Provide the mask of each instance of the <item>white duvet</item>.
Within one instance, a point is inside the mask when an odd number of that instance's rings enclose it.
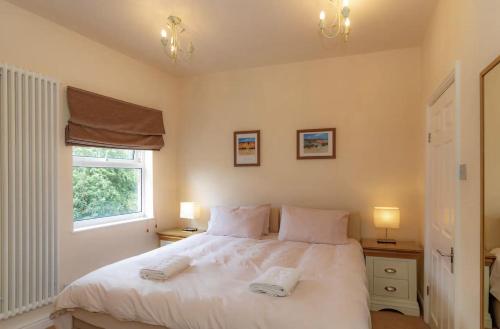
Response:
[[[298,242],[278,241],[275,234],[259,240],[199,234],[138,256],[127,259],[99,269],[79,279],[64,289],[56,300],[56,309],[80,308],[93,312],[107,313],[118,319],[165,326],[172,329],[219,329],[273,328],[299,329],[310,328],[371,329],[365,268],[361,246],[353,239],[346,245],[313,244]],[[271,266],[297,267],[302,271],[301,280],[291,296],[281,298],[253,293],[249,290],[249,283]],[[193,257],[192,266],[181,273],[163,282],[140,279],[139,270],[157,257],[169,254],[179,254]]]

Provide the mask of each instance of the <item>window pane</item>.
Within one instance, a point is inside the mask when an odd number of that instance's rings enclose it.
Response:
[[[114,149],[107,148],[87,147],[73,147],[73,156],[84,157],[100,158],[105,159],[114,159],[133,160],[135,152],[134,150]]]
[[[142,169],[114,168],[78,167],[73,167],[73,213],[74,221],[86,220],[88,219],[121,215],[142,212],[141,190]]]

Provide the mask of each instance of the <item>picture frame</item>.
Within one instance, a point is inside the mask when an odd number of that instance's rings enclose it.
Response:
[[[233,135],[234,151],[234,167],[260,166],[260,150],[261,146],[260,141],[260,130],[250,130],[248,131],[235,131]]]
[[[318,129],[309,129],[297,130],[297,160],[312,159],[336,159],[336,128],[320,128]]]

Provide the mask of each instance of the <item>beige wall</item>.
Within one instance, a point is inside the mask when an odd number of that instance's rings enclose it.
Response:
[[[202,225],[206,225],[209,206],[224,204],[249,204],[269,202],[276,206],[283,204],[350,210],[354,219],[362,221],[361,232],[364,237],[383,236],[383,231],[375,229],[372,224],[372,207],[376,205],[395,205],[401,208],[401,228],[390,232],[391,236],[402,239],[419,239],[423,220],[424,112],[421,108],[420,54],[418,49],[405,49],[370,54],[226,72],[184,79],[181,92],[182,108],[178,153],[181,200],[197,200],[204,206]],[[337,131],[337,160],[296,160],[296,130],[300,129],[335,127]],[[233,130],[261,129],[261,167],[233,167]]]
[[[166,147],[154,156],[155,189],[157,197],[155,201],[155,211],[160,227],[176,225],[167,219],[177,218],[176,155],[176,127],[178,118],[178,93],[176,80],[159,71],[66,29],[0,0],[0,61],[50,76],[61,82],[61,93],[64,95],[65,86],[72,85],[128,101],[164,110],[164,117],[167,130]],[[62,95],[59,132],[60,136],[59,169],[59,216],[60,282],[61,286],[98,267],[152,249],[158,245],[153,221],[133,223],[76,233],[72,233],[72,188],[71,183],[72,167],[71,148],[64,146],[63,137],[64,128],[68,115],[65,97]],[[16,327],[30,317],[36,316],[29,314],[0,323],[1,328]]]
[[[423,42],[420,59],[417,49],[410,49],[221,73],[187,79],[182,85],[182,115],[179,119],[176,81],[159,71],[0,0],[0,61],[49,75],[61,81],[63,87],[69,84],[133,102],[166,110],[167,147],[155,156],[156,213],[162,227],[171,226],[177,210],[177,186],[182,186],[178,195],[183,199],[199,200],[205,205],[271,202],[277,205],[284,203],[351,210],[363,222],[362,233],[366,237],[382,234],[371,226],[371,205],[400,205],[402,212],[402,228],[392,234],[399,238],[422,238],[423,160],[424,117],[422,110],[434,89],[452,69],[456,60],[461,61],[461,162],[468,165],[468,180],[460,184],[461,199],[456,238],[456,328],[477,328],[480,316],[478,301],[480,297],[479,276],[479,73],[500,51],[500,3],[496,0],[440,0]],[[63,145],[62,129],[68,113],[64,105],[60,119],[61,147],[60,160],[60,207],[61,285],[99,266],[154,247],[155,235],[145,231],[154,224],[150,222],[123,225],[82,233],[71,233],[71,151]],[[295,129],[329,126],[338,128],[338,160],[295,161]],[[262,166],[258,168],[233,168],[232,163],[232,130],[262,129]],[[23,322],[23,316],[0,324],[7,329]],[[177,123],[182,117],[182,127],[178,130]]]
[[[484,77],[484,92],[485,96],[484,101],[484,157],[484,173],[485,177],[484,194],[484,202],[485,204],[484,215],[485,224],[484,228],[485,232],[484,241],[486,250],[500,247],[500,65],[498,65]]]
[[[500,21],[497,16],[500,11],[500,2],[496,0],[471,1],[467,0],[439,0],[422,45],[423,91],[424,101],[428,100],[433,91],[452,69],[456,60],[460,60],[461,72],[459,85],[461,89],[459,101],[461,108],[460,149],[460,162],[468,165],[468,180],[460,182],[460,206],[457,222],[455,245],[457,260],[455,268],[456,304],[456,328],[470,329],[479,327],[480,316],[480,256],[480,149],[479,72],[500,53]]]

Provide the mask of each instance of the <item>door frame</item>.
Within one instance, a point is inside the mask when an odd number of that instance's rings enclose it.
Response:
[[[430,193],[429,172],[430,174],[430,144],[427,138],[430,127],[430,109],[445,92],[454,84],[455,98],[455,144],[456,166],[456,177],[457,181],[455,195],[455,229],[454,236],[457,236],[457,230],[460,225],[461,214],[459,205],[460,195],[459,173],[461,154],[460,149],[461,105],[461,69],[460,62],[456,61],[453,69],[433,92],[426,105],[426,162],[425,185],[425,211],[424,240],[425,244],[424,251],[424,276],[423,299],[423,313],[424,321],[429,325],[429,315],[430,299],[427,293],[427,288],[429,285],[429,272],[431,261],[431,257],[432,253],[430,245],[430,201],[429,197]],[[454,264],[459,262],[459,255],[455,254]],[[454,288],[456,292],[456,283],[454,283]],[[456,309],[455,304],[452,308]],[[456,245],[454,240],[454,248]]]
[[[489,298],[489,291],[484,291],[485,277],[485,245],[484,241],[485,225],[484,215],[485,209],[485,156],[484,147],[485,143],[484,124],[484,82],[485,76],[498,65],[500,65],[500,54],[484,69],[480,73],[480,154],[481,152],[480,161],[480,179],[481,183],[480,194],[480,264],[480,288],[481,296],[480,309],[481,315],[480,328],[484,329],[486,324],[486,315],[489,310],[486,310],[485,299],[484,294],[487,294],[487,298]]]

